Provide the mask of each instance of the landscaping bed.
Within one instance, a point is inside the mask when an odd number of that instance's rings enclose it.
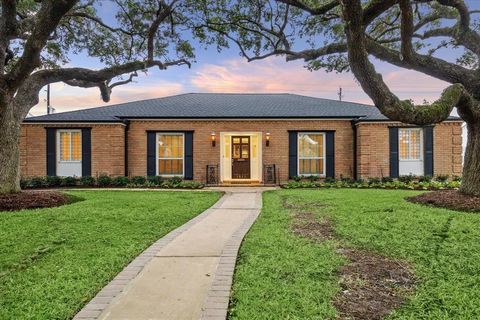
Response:
[[[409,197],[405,200],[412,202],[431,206],[447,208],[448,209],[464,211],[471,212],[480,212],[480,197],[466,195],[454,190],[446,190],[442,191],[437,191],[425,193],[414,197]]]
[[[101,175],[97,177],[86,176],[82,177],[70,177],[48,176],[30,177],[21,179],[21,185],[22,189],[60,188],[73,188],[77,187],[88,188],[141,188],[164,189],[200,189],[205,186],[201,183],[194,181],[183,180],[182,177],[163,178],[159,176],[150,176],[146,177],[142,176],[135,176],[131,177],[119,176],[113,177],[105,175]]]
[[[34,191],[30,190],[28,191],[23,191],[18,193],[0,194],[0,211],[13,211],[25,209],[44,208],[55,207],[74,202],[80,199],[61,192],[51,191]]]
[[[418,196],[422,192],[409,190],[347,189],[283,190],[264,193],[262,213],[242,243],[234,276],[233,291],[230,307],[230,319],[375,319],[387,317],[391,319],[480,319],[480,297],[478,293],[480,266],[480,215],[424,206],[404,201],[406,197]]]
[[[283,189],[295,189],[304,188],[308,189],[327,188],[344,188],[367,189],[381,189],[404,190],[449,190],[458,189],[461,184],[461,178],[455,177],[450,180],[448,176],[441,176],[434,179],[428,176],[424,177],[406,176],[395,179],[388,177],[356,180],[347,178],[342,178],[338,180],[330,178],[322,180],[315,176],[310,177],[295,177],[295,179],[281,186]]]
[[[174,229],[180,226],[208,208],[219,199],[220,194],[215,192],[184,192],[87,190],[89,191],[68,191],[67,194],[85,200],[55,208],[28,210],[17,212],[0,212],[0,319],[70,319],[131,261],[151,244]]]

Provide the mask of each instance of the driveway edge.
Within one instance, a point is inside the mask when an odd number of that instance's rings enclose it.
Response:
[[[219,206],[226,200],[225,193],[216,203],[206,210],[179,227],[173,230],[155,242],[146,249],[131,262],[107,284],[104,288],[99,291],[93,299],[89,302],[74,316],[73,320],[96,320],[109,305],[127,286],[142,270],[149,261],[164,247],[177,237],[194,225],[205,218],[215,210],[213,209]]]

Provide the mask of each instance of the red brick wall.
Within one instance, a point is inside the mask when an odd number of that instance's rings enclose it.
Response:
[[[338,120],[323,121],[315,120],[307,120],[295,121],[291,120],[263,121],[224,121],[131,121],[128,135],[129,143],[129,175],[146,175],[147,166],[146,161],[147,130],[194,130],[194,180],[205,181],[205,169],[207,164],[220,164],[220,132],[262,132],[263,138],[263,164],[276,164],[280,169],[280,178],[283,182],[288,179],[288,130],[335,130],[335,171],[337,176],[351,176],[353,169],[353,132],[350,121]],[[212,131],[216,131],[217,141],[216,147],[212,147],[210,137]],[[265,146],[265,132],[271,132],[270,147]]]
[[[350,177],[353,173],[353,132],[350,121],[340,120],[301,120],[221,121],[131,121],[128,133],[128,147],[129,151],[128,164],[129,176],[146,175],[147,166],[146,161],[146,131],[194,130],[194,180],[205,181],[205,168],[207,164],[220,164],[220,132],[263,132],[263,164],[275,164],[279,167],[281,181],[288,180],[288,130],[335,130],[335,172],[337,177],[343,176]],[[357,133],[357,168],[360,178],[389,176],[389,154],[388,127],[392,123],[359,123]],[[92,128],[92,176],[101,174],[124,175],[124,135],[125,125],[95,124],[86,126]],[[435,174],[460,175],[462,169],[461,122],[450,122],[436,125],[434,131],[434,166]],[[46,136],[45,125],[35,124],[24,124],[22,128],[20,151],[21,173],[25,176],[46,176]],[[211,146],[210,133],[216,131],[217,142],[216,148]],[[271,132],[271,140],[269,148],[265,146],[265,132]],[[55,127],[81,127],[81,125],[66,125],[62,124]]]
[[[359,178],[390,176],[389,161],[389,132],[388,127],[396,125],[401,126],[403,124],[385,123],[361,123],[357,125],[357,143],[358,147],[357,160],[357,167]],[[462,171],[462,131],[461,122],[446,122],[434,126],[434,175],[444,174],[453,175],[461,175]]]
[[[112,175],[124,175],[124,134],[125,126],[118,124],[78,125],[74,124],[68,125],[49,125],[47,127],[70,128],[91,127],[92,150],[92,175],[95,176],[104,173]],[[46,125],[36,124],[23,124],[20,145],[20,168],[22,176],[46,176]]]

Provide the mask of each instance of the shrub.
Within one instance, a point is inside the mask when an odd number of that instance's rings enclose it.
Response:
[[[381,182],[381,179],[377,177],[371,177],[368,179],[368,183],[371,184],[377,184]]]
[[[88,187],[93,186],[95,185],[95,181],[94,177],[88,176],[82,176],[80,179],[80,185]]]
[[[344,183],[354,183],[355,181],[355,179],[349,177],[345,177],[342,175],[340,175],[340,181]]]
[[[60,187],[62,184],[62,178],[58,176],[46,176],[45,179],[45,183],[47,187],[52,187],[52,188],[56,187]]]
[[[319,180],[319,176],[315,175],[310,175],[309,177],[308,175],[308,180],[312,182],[318,181]]]
[[[102,187],[106,187],[111,185],[112,183],[112,178],[110,176],[106,175],[100,175],[97,180],[97,182],[98,186]]]
[[[441,182],[445,182],[449,179],[449,175],[437,175],[436,178],[437,181]]]
[[[302,180],[302,176],[300,176],[296,175],[298,176],[293,176],[292,178],[294,181],[299,182]]]
[[[174,185],[175,185],[179,184],[183,182],[183,178],[178,176],[175,176],[171,178],[170,177],[169,182]]]
[[[325,180],[326,183],[335,183],[336,181],[336,179],[332,177],[326,177]]]
[[[69,187],[74,186],[76,186],[77,182],[77,178],[75,177],[64,177],[62,180],[61,186]]]
[[[132,184],[137,185],[144,185],[147,180],[146,179],[144,176],[135,176],[130,179],[130,180]]]
[[[426,175],[427,176],[422,176],[418,177],[418,181],[421,182],[431,182],[432,180],[432,176]]]
[[[407,175],[405,176],[400,176],[398,179],[398,181],[405,183],[411,183],[414,179],[415,177],[412,175]]]
[[[386,176],[381,178],[381,182],[384,183],[393,182],[394,180],[393,178],[389,176]]]
[[[462,181],[462,177],[460,176],[455,176],[451,179],[456,182],[461,182]]]
[[[21,189],[26,189],[28,185],[29,181],[29,179],[27,178],[22,177],[20,180],[20,185]]]
[[[27,188],[41,188],[46,186],[46,182],[44,178],[42,177],[32,177],[28,180],[27,184]]]
[[[147,178],[147,182],[148,182],[153,186],[160,186],[162,184],[163,178],[160,176],[148,176]]]
[[[112,184],[117,187],[122,187],[126,186],[129,182],[129,178],[124,176],[118,176],[112,179]]]

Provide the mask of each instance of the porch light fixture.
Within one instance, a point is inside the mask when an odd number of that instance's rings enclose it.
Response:
[[[212,147],[215,147],[216,145],[216,134],[217,133],[213,132],[211,134],[211,139]]]
[[[270,144],[270,132],[266,132],[266,146],[268,147]]]

